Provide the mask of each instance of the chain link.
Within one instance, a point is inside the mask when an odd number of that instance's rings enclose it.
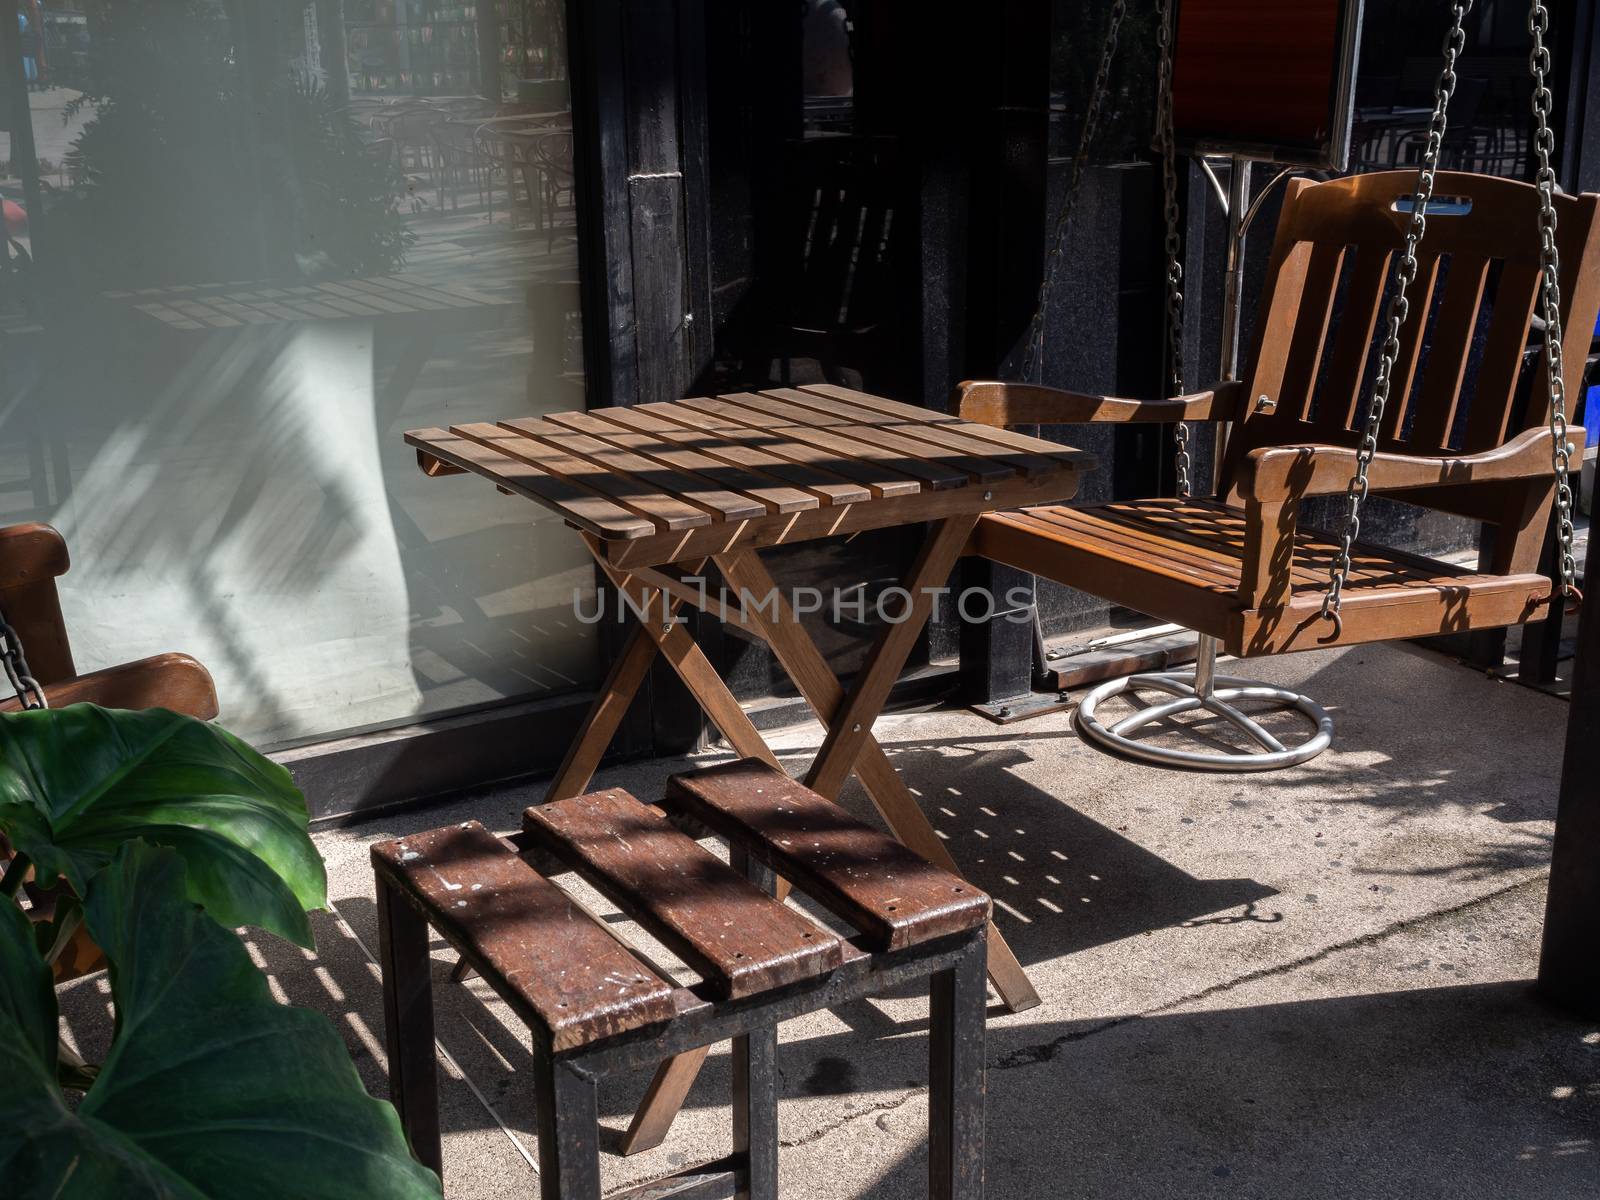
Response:
[[[1350,569],[1353,543],[1359,538],[1362,507],[1367,497],[1369,468],[1378,447],[1378,438],[1400,349],[1399,336],[1410,311],[1408,291],[1420,270],[1416,252],[1426,233],[1426,210],[1433,195],[1437,170],[1447,123],[1447,110],[1457,82],[1455,64],[1465,45],[1464,22],[1474,0],[1452,0],[1453,22],[1443,44],[1444,62],[1435,87],[1434,104],[1404,243],[1394,276],[1394,289],[1385,312],[1385,331],[1375,383],[1368,400],[1355,471],[1346,489],[1347,521],[1338,552],[1330,568],[1327,588],[1319,614],[1335,626],[1328,640],[1337,639],[1342,632],[1341,605],[1343,587]]]
[[[1126,0],[1114,0],[1078,145],[1072,164],[1068,185],[1054,228],[1044,264],[1035,307],[1028,329],[1022,376],[1024,380],[1042,382],[1034,377],[1042,369],[1042,351],[1044,322],[1058,267],[1064,254],[1067,237],[1090,150],[1096,134],[1107,94],[1121,26],[1126,13]]]
[[[1157,0],[1157,33],[1159,57],[1158,80],[1157,142],[1162,161],[1165,234],[1167,331],[1167,346],[1172,396],[1184,396],[1183,346],[1184,297],[1176,152],[1173,118],[1173,0]],[[1177,496],[1186,499],[1191,495],[1189,440],[1189,426],[1181,421],[1174,425],[1174,460]]]
[[[48,702],[42,687],[31,674],[20,638],[0,611],[0,663],[23,709],[32,710],[48,708]]]
[[[1554,197],[1558,184],[1550,161],[1554,150],[1554,133],[1549,122],[1554,98],[1545,80],[1551,68],[1551,55],[1543,40],[1549,25],[1549,15],[1543,0],[1531,0],[1527,25],[1532,39],[1529,61],[1533,85],[1532,106],[1535,122],[1533,145],[1538,164],[1535,179],[1540,202],[1539,229],[1544,358],[1550,407],[1549,422],[1557,514],[1558,564],[1558,589],[1569,604],[1581,599],[1573,549],[1572,492],[1569,480],[1572,446],[1569,441],[1563,361],[1560,270]]]

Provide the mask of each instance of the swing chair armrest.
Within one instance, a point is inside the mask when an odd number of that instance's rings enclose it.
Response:
[[[1551,474],[1550,431],[1542,427],[1525,431],[1503,445],[1487,451],[1467,455],[1417,456],[1387,452],[1375,454],[1368,472],[1368,486],[1374,492],[1522,479]],[[1317,445],[1260,447],[1247,454],[1237,487],[1242,498],[1259,501],[1279,501],[1345,493],[1356,469],[1358,452],[1345,446]],[[1575,463],[1581,461],[1584,430],[1575,426],[1568,431]]]
[[[1164,400],[1135,400],[1079,393],[1033,384],[996,381],[966,381],[957,388],[957,412],[964,419],[1001,428],[1014,425],[1054,424],[1203,421],[1231,421],[1243,416],[1243,382],[1223,381],[1210,390]]]

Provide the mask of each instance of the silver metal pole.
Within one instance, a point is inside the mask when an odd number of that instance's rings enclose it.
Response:
[[[1249,159],[1236,155],[1232,157],[1227,215],[1228,232],[1220,373],[1222,379],[1235,379],[1239,366],[1239,350],[1246,223],[1250,207],[1249,184],[1252,163]]]
[[[1198,637],[1195,671],[1192,685],[1195,694],[1202,698],[1210,698],[1214,689],[1216,659],[1218,648],[1218,639],[1201,633]]]
[[[1236,155],[1232,159],[1225,218],[1228,225],[1225,283],[1219,378],[1229,380],[1236,378],[1239,367],[1239,348],[1243,298],[1243,274],[1245,239],[1250,212],[1249,182],[1252,163],[1249,159]],[[1220,490],[1222,463],[1231,423],[1218,422],[1213,427],[1212,494]]]

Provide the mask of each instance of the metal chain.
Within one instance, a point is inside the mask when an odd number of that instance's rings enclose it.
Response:
[[[1162,160],[1164,205],[1166,269],[1167,342],[1172,397],[1185,395],[1183,368],[1183,329],[1184,311],[1182,251],[1173,113],[1173,0],[1158,0],[1157,34],[1159,55],[1158,82],[1157,142]],[[1174,425],[1174,456],[1177,496],[1186,500],[1191,495],[1189,440],[1189,426],[1181,421]]]
[[[1055,225],[1043,269],[1035,307],[1028,331],[1022,375],[1024,380],[1034,380],[1036,370],[1042,369],[1042,350],[1044,321],[1057,270],[1064,253],[1067,235],[1091,146],[1097,130],[1105,98],[1109,90],[1110,73],[1114,62],[1120,29],[1126,12],[1126,0],[1115,0],[1112,7],[1088,106],[1070,173],[1068,185]]]
[[[26,659],[22,643],[15,630],[6,619],[4,613],[0,611],[0,663],[3,663],[5,673],[24,710],[48,709],[48,702],[42,687],[32,675]]]
[[[1551,54],[1543,42],[1550,20],[1544,0],[1531,0],[1527,25],[1533,41],[1529,59],[1533,85],[1532,106],[1535,121],[1534,148],[1538,165],[1535,178],[1540,202],[1539,227],[1544,356],[1550,406],[1549,421],[1558,521],[1558,588],[1569,604],[1581,599],[1573,550],[1572,492],[1569,480],[1572,446],[1568,440],[1562,340],[1560,265],[1556,236],[1558,221],[1553,198],[1558,185],[1551,163],[1555,142],[1549,119],[1554,99],[1545,79],[1551,68]]]
[[[1410,310],[1407,291],[1419,272],[1416,250],[1426,234],[1426,210],[1432,197],[1447,121],[1447,110],[1457,82],[1455,64],[1465,45],[1464,22],[1474,0],[1452,0],[1453,22],[1443,44],[1444,62],[1435,87],[1435,101],[1401,255],[1396,266],[1393,291],[1385,313],[1385,333],[1375,382],[1368,400],[1362,437],[1357,453],[1356,470],[1347,487],[1347,521],[1339,551],[1330,567],[1328,584],[1319,615],[1335,625],[1329,640],[1337,639],[1342,632],[1341,606],[1343,586],[1350,570],[1352,546],[1359,536],[1362,506],[1368,495],[1368,470],[1377,451],[1379,433],[1400,348],[1399,336]]]

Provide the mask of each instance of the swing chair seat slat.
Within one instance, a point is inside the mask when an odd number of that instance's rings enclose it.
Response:
[[[1114,603],[1218,638],[1228,653],[1242,657],[1498,627],[1531,620],[1547,611],[1552,589],[1549,579],[1533,573],[1493,575],[1360,542],[1353,546],[1339,632],[1319,616],[1329,563],[1338,550],[1338,538],[1303,526],[1296,531],[1286,601],[1254,608],[1243,599],[1248,521],[1246,510],[1214,501],[1159,498],[1080,508],[1044,506],[986,516],[975,531],[969,550],[986,558],[1073,584]]]

